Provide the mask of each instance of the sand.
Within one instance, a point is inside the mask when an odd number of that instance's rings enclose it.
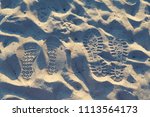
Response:
[[[135,100],[150,99],[150,0],[0,0],[0,99],[5,100],[85,100]]]

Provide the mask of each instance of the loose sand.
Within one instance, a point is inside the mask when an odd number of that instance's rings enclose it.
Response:
[[[150,99],[150,0],[0,0],[0,99],[9,100],[18,99],[33,100],[37,99],[50,100],[60,100],[73,99],[80,100],[115,99],[122,100],[127,99],[131,100],[140,99]]]

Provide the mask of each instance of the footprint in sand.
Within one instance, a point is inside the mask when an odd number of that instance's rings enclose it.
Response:
[[[64,69],[66,65],[66,57],[65,48],[61,42],[57,37],[53,36],[50,37],[46,40],[44,44],[45,52],[47,53],[48,61],[47,66],[47,70],[48,74],[53,75],[54,73],[58,73],[58,72],[62,71],[63,67]]]
[[[41,50],[40,46],[35,43],[29,42],[27,43],[26,43],[21,46],[17,49],[17,54],[21,54],[23,55],[22,57],[18,56],[19,60],[20,60],[21,68],[21,75],[24,79],[29,80],[31,78],[34,71],[33,64],[35,63],[36,59],[38,56],[40,52],[40,48]]]
[[[127,66],[113,64],[110,66],[110,70],[109,74],[112,79],[117,82],[119,82],[126,78],[127,78],[127,77],[125,73],[125,67]]]
[[[125,63],[126,62],[126,58],[128,55],[128,47],[127,42],[124,41],[124,40],[116,38],[113,38],[113,39],[109,41],[109,46],[111,55],[116,59],[116,61],[120,62],[121,63]]]
[[[101,60],[97,62],[93,62],[89,64],[91,70],[94,75],[98,77],[105,77],[108,73],[108,67],[107,63],[103,60]]]
[[[89,60],[94,61],[92,60],[96,59],[103,50],[103,41],[101,36],[97,36],[93,34],[90,34],[88,37],[83,40],[83,44],[85,48],[87,51]]]

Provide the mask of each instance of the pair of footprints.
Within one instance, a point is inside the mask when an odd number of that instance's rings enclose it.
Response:
[[[54,37],[52,37],[46,40],[43,47],[46,48],[47,56],[48,57],[47,72],[51,75],[57,72],[65,67],[66,61],[65,49],[63,45],[58,38]],[[33,64],[34,64],[41,50],[41,48],[38,44],[34,43],[26,43],[19,47],[18,50],[19,51],[23,50],[23,55],[22,57],[18,56],[19,58],[22,70],[21,71],[21,76],[25,79],[30,79],[32,76],[34,72]],[[90,63],[90,67],[92,71],[97,77],[102,76],[104,76],[108,74],[108,70],[110,69],[109,73],[111,76],[115,81],[119,81],[123,79],[123,72],[124,68],[121,66],[117,66],[108,67],[108,66],[104,60],[100,60],[100,61],[96,63],[96,62]],[[126,57],[128,53],[127,52],[127,43],[122,40],[118,39],[113,39],[109,41],[110,51],[111,54],[117,61],[121,62],[125,62]],[[86,49],[87,49],[89,57],[92,60],[96,59],[103,50],[103,46],[104,46],[102,37],[99,37],[93,36],[83,42]]]
[[[45,50],[47,58],[47,72],[51,75],[58,72],[60,68],[61,70],[63,66],[64,68],[65,62],[65,56],[64,47],[60,41],[56,37],[52,37],[48,39],[44,42],[43,49]],[[35,67],[34,65],[40,53],[42,48],[36,43],[32,42],[28,42],[24,44],[17,49],[17,53],[21,67],[21,75],[24,79],[28,79],[27,80],[31,78],[35,71],[34,67]]]
[[[117,65],[113,64],[109,65],[101,58],[100,53],[102,53],[104,51],[104,47],[103,38],[101,36],[99,37],[95,35],[91,35],[83,41],[84,46],[87,51],[88,55],[89,65],[91,70],[95,76],[99,77],[103,77],[107,75],[109,75],[114,81],[118,82],[122,80],[125,76],[124,72],[125,68],[124,64],[128,55],[128,47],[127,42],[124,41],[124,40],[116,38],[111,38],[109,41],[109,45],[108,43],[110,55],[114,58],[115,61],[119,62],[119,65]]]
[[[88,55],[88,57],[90,61],[94,61],[95,59],[100,57],[100,52],[101,54],[104,50],[103,37],[99,36],[101,37],[94,36],[96,35],[92,35],[90,36],[83,41],[84,47],[86,48]],[[113,38],[109,40],[109,45],[110,53],[116,61],[117,61],[121,63],[125,63],[126,61],[126,59],[128,55],[128,46],[127,42],[124,41],[124,40],[116,38]]]

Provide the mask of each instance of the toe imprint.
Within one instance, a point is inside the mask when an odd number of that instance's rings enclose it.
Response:
[[[95,35],[91,35],[83,41],[84,46],[87,51],[88,55],[88,58],[91,60],[93,60],[99,56],[99,55],[103,50],[103,42],[102,37],[98,37]]]
[[[125,66],[121,65],[120,66],[118,65],[113,64],[111,67],[110,72],[110,76],[114,81],[119,82],[123,80],[125,78],[126,78],[125,72],[124,69],[125,71]]]
[[[108,67],[107,63],[103,60],[99,60],[101,61],[90,63],[90,68],[93,74],[98,77],[103,77],[107,75],[108,74],[108,70],[107,72],[108,68],[107,70]]]
[[[128,46],[126,42],[120,39],[112,39],[114,40],[110,40],[109,43],[110,48],[110,52],[115,59],[120,62],[123,63],[126,61],[126,58],[128,54]]]

